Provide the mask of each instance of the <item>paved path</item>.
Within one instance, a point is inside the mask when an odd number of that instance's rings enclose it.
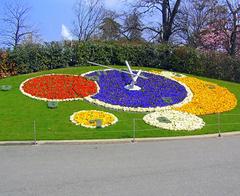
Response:
[[[127,195],[146,196],[211,196],[240,196],[240,136],[228,137],[219,139],[215,138],[190,140],[151,142],[131,144],[83,145],[53,145],[31,146],[0,146],[0,196],[27,196],[31,195],[52,196],[96,196],[123,196]]]

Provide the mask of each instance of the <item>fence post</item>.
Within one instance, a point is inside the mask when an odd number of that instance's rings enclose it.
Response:
[[[132,142],[134,143],[135,142],[136,134],[136,124],[135,126],[136,122],[136,119],[134,117],[133,122],[133,137]]]
[[[36,123],[35,119],[33,123],[33,127],[34,131],[33,129],[34,133],[34,143],[32,144],[37,145],[37,141],[36,128]]]
[[[221,137],[221,132],[220,119],[220,113],[218,113],[218,137]]]

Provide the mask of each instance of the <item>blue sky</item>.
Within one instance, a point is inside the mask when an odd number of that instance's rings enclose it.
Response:
[[[62,24],[64,24],[67,28],[72,29],[73,19],[74,21],[73,7],[76,2],[76,0],[23,0],[27,5],[31,7],[30,19],[30,23],[35,25],[39,30],[42,40],[47,41],[57,40],[61,40],[61,32]],[[106,8],[108,9],[119,10],[123,9],[124,1],[125,0],[104,0]],[[11,1],[9,0],[1,0],[0,8],[2,9],[5,3]]]

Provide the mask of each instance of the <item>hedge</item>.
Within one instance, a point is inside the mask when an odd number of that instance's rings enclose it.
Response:
[[[18,47],[13,51],[8,51],[9,61],[10,61],[16,64],[16,71],[20,74],[34,72],[44,70],[74,66],[86,66],[88,60],[107,65],[124,65],[125,60],[129,61],[132,66],[141,66],[157,68],[186,73],[213,78],[238,82],[240,81],[240,58],[236,57],[234,58],[218,52],[210,51],[206,52],[185,46],[176,46],[160,44],[135,43],[127,42],[112,42],[92,41],[90,42],[75,42],[71,43],[67,42],[55,42],[40,44],[25,44]]]

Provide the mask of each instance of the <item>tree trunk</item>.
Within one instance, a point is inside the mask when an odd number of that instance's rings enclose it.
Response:
[[[169,0],[163,0],[162,5],[162,22],[163,28],[162,37],[162,41],[167,43],[167,41],[168,43],[171,35],[172,35],[173,31],[173,26],[176,15],[178,12],[179,7],[181,2],[181,0],[177,0],[172,10],[171,11]]]
[[[166,34],[169,34],[166,32],[170,31],[168,29],[168,0],[163,0],[162,7],[162,24],[163,26],[162,39],[163,42],[168,42],[169,38],[170,37]]]
[[[233,29],[231,33],[230,42],[230,48],[229,53],[231,56],[235,56],[236,55],[237,47],[237,13],[234,13],[233,16]]]

